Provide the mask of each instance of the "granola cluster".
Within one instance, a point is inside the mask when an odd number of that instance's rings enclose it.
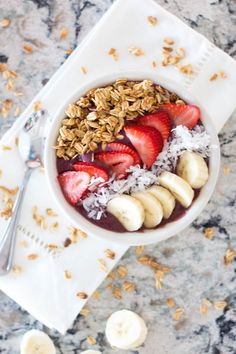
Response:
[[[114,141],[117,139],[123,139],[121,132],[125,124],[125,120],[132,120],[138,116],[147,113],[155,112],[162,103],[173,103],[182,104],[183,102],[177,95],[160,86],[156,85],[151,80],[145,80],[141,82],[133,81],[129,81],[126,79],[120,79],[114,83],[105,87],[92,89],[75,103],[68,106],[65,113],[67,117],[62,120],[55,148],[56,148],[57,157],[66,159],[66,160],[74,158],[78,155],[95,151],[101,143],[104,150],[107,143]]]

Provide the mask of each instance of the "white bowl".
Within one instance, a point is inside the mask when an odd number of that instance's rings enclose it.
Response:
[[[173,82],[168,81],[155,73],[149,72],[119,72],[97,78],[83,86],[80,86],[76,92],[61,106],[54,118],[46,140],[44,161],[47,180],[51,191],[59,206],[64,214],[76,227],[80,228],[92,236],[103,239],[126,245],[138,245],[156,243],[166,239],[182,231],[197,218],[209,200],[214,190],[217,180],[220,164],[220,153],[218,137],[211,119],[195,98],[188,94],[184,88]],[[149,79],[162,86],[176,93],[187,102],[198,105],[201,109],[202,115],[202,121],[211,138],[211,145],[215,146],[211,150],[211,155],[209,161],[209,179],[192,205],[180,219],[168,223],[162,227],[141,232],[132,232],[118,233],[103,229],[93,224],[81,215],[68,203],[63,195],[57,180],[56,157],[54,146],[56,141],[61,121],[65,116],[65,110],[69,103],[73,103],[80,97],[84,95],[89,89],[104,86],[113,82],[117,79],[124,77],[133,80],[138,80]]]

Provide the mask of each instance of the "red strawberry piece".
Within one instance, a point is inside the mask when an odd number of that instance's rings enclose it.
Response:
[[[165,104],[160,106],[161,109],[169,114],[169,116],[175,125],[183,125],[191,129],[196,125],[199,119],[201,114],[200,110],[197,106],[193,105],[183,105],[169,104]]]
[[[102,184],[108,181],[109,177],[109,176],[106,170],[103,168],[99,166],[97,166],[93,163],[87,162],[76,162],[74,165],[74,169],[77,171],[83,171],[89,174],[91,178],[93,177],[97,178],[101,177],[103,180],[104,181],[100,183]]]
[[[112,151],[119,152],[127,153],[131,155],[134,159],[134,165],[136,165],[141,164],[141,160],[137,152],[128,145],[123,143],[117,142],[112,142],[114,143],[109,143],[107,146],[108,149]]]
[[[88,173],[84,172],[69,171],[61,174],[57,177],[64,195],[69,203],[73,205],[76,205],[87,190],[91,179],[90,175]]]
[[[104,163],[111,168],[113,173],[115,174],[118,179],[124,178],[127,174],[126,170],[129,169],[130,166],[134,165],[134,159],[130,154],[126,153],[119,152],[115,152],[111,151],[113,152],[105,152],[97,153],[94,158]]]
[[[145,126],[131,125],[124,128],[126,134],[129,139],[138,152],[141,159],[148,169],[150,168],[155,161],[159,153],[163,147],[163,139],[161,133],[153,127]]]
[[[154,113],[143,116],[138,119],[138,124],[149,126],[156,128],[161,134],[164,140],[169,138],[172,126],[171,121],[167,113],[163,111],[159,111],[159,112]]]

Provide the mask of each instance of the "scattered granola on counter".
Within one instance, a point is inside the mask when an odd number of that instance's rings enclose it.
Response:
[[[82,308],[81,312],[80,310],[80,315],[84,317],[86,317],[90,314],[90,310],[87,308]]]
[[[5,18],[1,20],[0,23],[0,27],[5,28],[9,27],[11,23],[10,19],[6,18]]]
[[[63,274],[64,274],[64,278],[67,280],[71,279],[72,277],[72,273],[70,271],[66,270],[65,270]]]
[[[50,208],[46,208],[46,214],[49,216],[53,217],[57,217],[59,215],[53,211],[54,210]]]
[[[125,281],[123,284],[123,288],[125,292],[131,292],[135,291],[136,287],[136,286],[133,282]]]
[[[227,302],[225,301],[216,301],[218,302],[214,302],[214,307],[215,309],[221,311],[222,309],[223,311],[226,306],[227,306]]]
[[[15,189],[10,189],[4,186],[0,186],[0,193],[1,191],[0,197],[0,201],[2,205],[1,207],[2,207],[0,211],[0,217],[2,217],[6,219],[8,219],[11,217],[14,204],[14,198],[16,195],[19,189],[18,187],[14,188]]]
[[[61,29],[60,34],[60,40],[64,40],[68,35],[69,33],[69,29],[65,27]]]
[[[13,265],[12,270],[12,272],[18,274],[22,272],[22,267],[18,265]]]
[[[84,292],[78,292],[76,295],[78,298],[83,300],[84,298],[84,300],[88,298],[88,295]]]
[[[101,258],[99,259],[98,260],[100,267],[103,271],[108,273],[109,271],[109,269],[105,260]]]
[[[207,239],[212,240],[214,238],[215,234],[215,230],[211,227],[208,227],[204,229],[204,235]]]
[[[167,298],[166,303],[169,308],[171,308],[175,306],[175,301],[171,298]]]
[[[83,67],[81,67],[80,70],[82,74],[87,74],[88,70],[87,72],[87,68]]]
[[[115,252],[109,249],[106,249],[104,252],[104,253],[106,257],[111,259],[112,260],[116,259],[115,258]]]
[[[130,47],[129,49],[129,53],[135,56],[139,57],[144,55],[145,54],[142,49],[141,49],[137,47]]]
[[[119,265],[116,270],[116,272],[120,278],[125,278],[127,276],[128,272],[128,271],[126,267],[122,265]]]
[[[31,54],[33,52],[33,48],[32,45],[28,44],[24,44],[23,47],[23,51],[27,54]]]
[[[108,52],[108,55],[112,57],[114,59],[112,60],[118,61],[119,57],[119,56],[116,49],[114,48],[110,48]]]
[[[152,26],[156,26],[158,22],[156,17],[154,16],[148,16],[147,19],[150,25],[151,24]]]
[[[97,289],[96,291],[94,291],[93,295],[92,293],[92,298],[95,300],[99,300],[100,298],[100,293]]]
[[[95,345],[97,341],[96,340],[93,336],[92,336],[91,335],[87,337],[87,340],[88,344],[93,345]]]
[[[31,260],[35,260],[40,256],[36,253],[32,253],[28,255],[27,254],[27,259],[31,261]]]
[[[175,321],[179,321],[183,316],[185,312],[186,311],[182,308],[177,308],[174,314],[173,315],[173,320]]]
[[[33,111],[36,112],[40,111],[42,108],[42,102],[40,101],[37,101],[33,102]]]
[[[224,79],[228,78],[227,77],[227,74],[223,71],[222,70],[218,72],[212,74],[209,79],[210,81],[214,81],[221,78]]]
[[[224,257],[224,264],[227,265],[233,262],[236,256],[236,252],[234,250],[230,249],[229,248],[226,252],[225,256]]]

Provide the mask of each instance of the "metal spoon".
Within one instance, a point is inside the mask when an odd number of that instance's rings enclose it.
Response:
[[[31,115],[25,124],[19,136],[19,151],[22,158],[25,162],[25,172],[13,209],[11,218],[9,221],[4,234],[0,242],[0,275],[5,275],[11,270],[13,262],[15,243],[19,218],[21,213],[22,203],[26,189],[26,187],[32,172],[36,168],[42,166],[42,157],[44,138],[44,132],[46,120],[46,114],[44,110]]]

